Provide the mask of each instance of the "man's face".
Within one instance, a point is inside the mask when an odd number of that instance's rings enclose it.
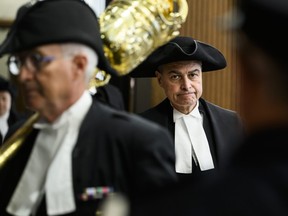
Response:
[[[1,116],[10,111],[11,105],[11,99],[12,101],[10,93],[7,91],[0,91],[0,116]]]
[[[56,115],[62,112],[74,102],[75,92],[84,87],[80,84],[84,80],[79,81],[81,74],[74,60],[75,57],[71,57],[63,56],[60,45],[52,44],[54,45],[48,45],[36,47],[35,49],[20,53],[17,56],[22,59],[23,65],[20,70],[19,78],[19,82],[21,86],[25,102],[28,107],[29,108],[45,116]],[[35,58],[36,54],[37,55],[42,56]],[[42,57],[45,57],[46,61],[45,62]],[[39,62],[41,57],[43,61]]]
[[[175,62],[166,64],[159,67],[159,71],[156,72],[156,74],[159,84],[163,89],[166,95],[170,101],[174,108],[181,112],[186,114],[192,111],[197,104],[197,100],[201,97],[202,93],[202,71],[201,62],[197,61],[179,61]]]

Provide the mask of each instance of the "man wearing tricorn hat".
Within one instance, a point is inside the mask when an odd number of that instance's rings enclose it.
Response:
[[[222,69],[226,67],[226,61],[222,53],[212,46],[194,39],[190,37],[178,36],[152,53],[148,58],[129,74],[133,77],[156,77],[161,88],[162,87],[167,98],[154,107],[140,114],[142,116],[158,123],[168,129],[174,138],[176,158],[175,170],[183,178],[189,177],[201,176],[218,169],[223,165],[228,152],[232,150],[238,142],[236,136],[240,136],[242,132],[242,128],[240,120],[238,116],[235,112],[221,108],[201,98],[202,92],[202,72],[214,71]]]
[[[84,1],[76,0],[46,0],[27,4],[21,7],[18,11],[16,19],[0,48],[0,55],[9,54],[8,66],[11,72],[17,76],[27,107],[39,114],[39,118],[26,127],[21,127],[20,132],[24,135],[18,139],[22,144],[0,169],[0,215],[86,215],[95,215],[99,213],[99,206],[104,198],[118,192],[128,197],[131,201],[132,206],[139,196],[151,195],[164,186],[175,182],[177,178],[174,169],[173,143],[166,131],[160,127],[134,115],[112,109],[100,103],[92,103],[91,95],[87,91],[88,83],[96,66],[112,75],[117,73],[111,68],[104,55],[98,25],[97,18],[92,10]]]

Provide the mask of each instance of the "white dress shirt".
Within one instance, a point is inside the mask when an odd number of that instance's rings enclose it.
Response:
[[[51,124],[44,122],[39,122],[34,124],[34,128],[41,129],[38,135],[30,157],[21,178],[11,199],[7,208],[7,211],[11,214],[19,216],[28,216],[36,210],[42,192],[45,190],[47,211],[48,215],[56,215],[69,213],[75,211],[76,207],[74,197],[72,175],[72,159],[71,155],[74,147],[77,141],[80,126],[92,103],[91,95],[86,90],[79,100],[61,115],[55,122]]]
[[[5,114],[0,117],[0,130],[2,137],[1,143],[2,142],[3,142],[4,139],[7,133],[9,128],[8,124],[8,120],[10,112],[11,111],[7,111]]]
[[[180,112],[175,109],[173,111],[173,116],[175,124],[175,149],[176,161],[175,168],[177,173],[192,173],[192,160],[194,160],[196,165],[199,166],[201,171],[212,169],[214,168],[214,165],[209,145],[203,126],[203,118],[200,113],[198,108],[200,103],[198,101],[196,107],[187,115]]]

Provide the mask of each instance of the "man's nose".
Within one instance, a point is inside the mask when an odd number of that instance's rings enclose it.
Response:
[[[186,89],[187,90],[191,88],[191,81],[187,76],[183,76],[181,85],[182,89]]]
[[[28,69],[27,68],[24,64],[23,66],[21,66],[19,73],[18,78],[20,82],[23,81],[28,80],[26,79],[30,79],[32,78],[34,73]]]

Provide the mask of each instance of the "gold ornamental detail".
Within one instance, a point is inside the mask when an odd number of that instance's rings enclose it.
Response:
[[[105,54],[113,68],[118,71],[119,75],[126,75],[148,57],[154,50],[177,36],[182,23],[185,22],[188,12],[188,5],[186,0],[113,0],[99,18],[101,35],[104,45]]]

